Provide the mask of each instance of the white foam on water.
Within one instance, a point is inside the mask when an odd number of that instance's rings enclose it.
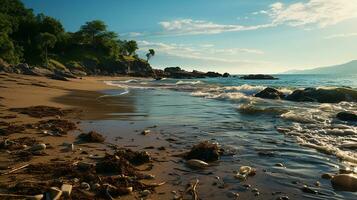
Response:
[[[194,85],[201,84],[204,82],[200,81],[185,81],[179,80],[181,81],[176,82],[176,85]]]

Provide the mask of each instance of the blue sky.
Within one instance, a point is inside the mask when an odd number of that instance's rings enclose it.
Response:
[[[204,71],[212,70],[221,72],[240,73],[277,73],[292,69],[303,69],[338,64],[357,59],[357,0],[283,0],[279,1],[265,0],[184,0],[177,1],[163,0],[146,1],[140,0],[50,0],[43,1],[34,0],[23,0],[26,6],[34,9],[35,13],[44,13],[60,20],[63,24],[67,31],[77,31],[79,27],[87,21],[98,19],[105,21],[109,29],[118,33],[122,39],[133,39],[138,41],[140,49],[139,54],[144,57],[144,52],[151,48],[156,49],[156,56],[149,61],[154,67],[161,68],[172,66],[179,66],[189,70],[196,69]]]

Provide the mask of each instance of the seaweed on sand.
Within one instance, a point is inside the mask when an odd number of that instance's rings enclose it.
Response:
[[[8,110],[15,112],[28,115],[35,118],[39,118],[57,116],[63,116],[71,112],[73,112],[73,110],[65,110],[60,108],[48,106],[30,106],[32,107],[15,108],[11,108]]]
[[[97,132],[93,131],[91,131],[87,133],[83,133],[78,136],[79,139],[85,142],[96,143],[101,143],[105,141],[105,139],[102,135]]]

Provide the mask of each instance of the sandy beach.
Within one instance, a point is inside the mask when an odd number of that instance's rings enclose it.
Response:
[[[1,141],[24,141],[25,138],[34,140],[27,146],[37,143],[45,143],[47,147],[40,155],[22,156],[14,156],[19,150],[10,150],[2,149],[0,153],[1,170],[0,183],[0,194],[21,194],[30,192],[11,190],[9,193],[9,188],[15,188],[18,183],[36,183],[51,182],[54,178],[45,173],[35,174],[27,171],[26,167],[39,164],[88,162],[95,164],[96,160],[92,157],[103,157],[106,153],[113,154],[113,144],[119,147],[134,149],[148,152],[152,158],[151,162],[135,167],[140,171],[155,176],[153,180],[141,180],[146,184],[159,184],[147,199],[170,199],[175,198],[179,199],[183,197],[185,188],[180,186],[196,180],[195,173],[182,169],[183,163],[177,155],[185,151],[182,149],[172,148],[171,143],[181,144],[177,139],[169,138],[164,138],[158,126],[150,124],[122,121],[110,131],[118,134],[109,138],[103,143],[78,143],[76,138],[80,133],[95,130],[107,137],[100,127],[96,127],[94,121],[113,118],[107,114],[118,112],[130,112],[130,104],[122,107],[99,103],[98,98],[104,95],[102,91],[117,88],[104,84],[104,80],[127,80],[131,77],[85,77],[68,81],[57,81],[41,77],[2,73],[0,77],[1,102],[0,121],[4,124],[8,123],[17,126],[23,126],[27,124],[35,124],[42,120],[52,119],[55,117],[32,117],[28,115],[10,111],[11,108],[24,108],[34,106],[46,106],[64,109],[74,109],[71,113],[62,117],[57,116],[54,118],[72,121],[77,125],[76,129],[60,136],[47,135],[42,131],[31,128],[25,128],[19,132],[15,131],[5,136],[1,136]],[[75,194],[79,192],[82,184],[70,179],[65,179],[61,181],[73,184]],[[129,195],[121,196],[120,199],[135,199],[148,196],[135,192]],[[207,180],[214,181],[216,176],[205,176],[211,173],[201,172],[196,175],[204,177],[199,181]],[[140,133],[151,128],[150,134],[144,136]],[[1,196],[5,199],[24,199],[20,197],[11,197]],[[74,149],[69,150],[65,144],[74,144]],[[81,194],[80,197],[86,199],[94,199],[90,196]],[[25,168],[12,172],[12,170],[26,165]],[[219,194],[214,199],[220,199]],[[186,177],[179,177],[185,173]],[[189,192],[186,197],[191,198]],[[205,187],[208,192],[210,187]],[[81,121],[87,121],[83,125]],[[83,176],[77,178],[82,180]]]

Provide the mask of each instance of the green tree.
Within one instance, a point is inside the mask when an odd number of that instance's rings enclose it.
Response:
[[[128,55],[130,55],[130,56],[135,54],[135,53],[138,48],[137,42],[133,40],[131,40],[124,43],[124,48]]]
[[[45,52],[45,55],[46,67],[48,67],[48,48],[53,48],[56,43],[56,37],[52,34],[45,32],[47,33],[41,33],[39,37],[39,42],[40,46],[44,48]]]
[[[150,51],[146,54],[147,60],[148,62],[152,56],[153,57],[155,54],[155,53],[154,49],[150,49],[147,51]]]
[[[85,37],[89,37],[90,39],[89,43],[93,44],[95,37],[106,32],[106,26],[104,22],[100,20],[93,20],[95,21],[86,22],[86,24],[81,26],[79,33],[83,36]]]

